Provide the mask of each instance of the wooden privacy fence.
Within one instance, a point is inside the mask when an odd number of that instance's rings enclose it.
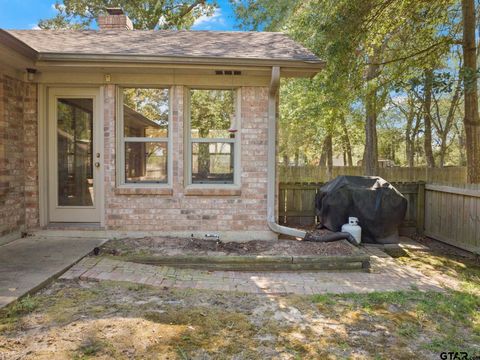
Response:
[[[402,235],[423,234],[438,240],[475,253],[480,254],[480,185],[450,185],[428,184],[421,182],[405,182],[401,183],[391,183],[409,200],[405,219],[399,230]],[[315,202],[315,197],[323,183],[280,183],[278,205],[279,203],[279,222],[291,226],[310,227],[316,225]]]
[[[475,253],[480,254],[480,185],[460,185],[450,186],[431,184],[427,184],[425,188],[425,234],[435,239]]]
[[[466,167],[451,167],[437,168],[415,167],[390,167],[388,168],[380,168],[378,175],[391,183],[402,182],[412,182],[423,181],[429,183],[466,183]],[[311,166],[278,166],[280,182],[289,183],[293,182],[308,183],[326,182],[329,181],[327,169],[325,167]],[[363,167],[339,167],[334,166],[332,170],[332,179],[339,175],[363,175]]]
[[[315,197],[323,183],[280,183],[278,203],[279,205],[279,219],[280,223],[292,226],[310,227],[315,225],[316,221],[315,206]],[[422,233],[424,220],[424,210],[424,194],[425,184],[423,182],[409,183],[392,183],[407,199],[408,203],[407,212],[403,223],[400,229],[400,234],[409,235],[415,232]]]

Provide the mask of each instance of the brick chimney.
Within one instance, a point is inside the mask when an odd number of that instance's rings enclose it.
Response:
[[[132,22],[124,12],[121,8],[106,8],[106,14],[99,15],[97,21],[98,25],[101,30],[133,30],[133,26]]]

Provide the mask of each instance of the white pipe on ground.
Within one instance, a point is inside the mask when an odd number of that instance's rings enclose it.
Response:
[[[303,238],[308,234],[305,231],[280,225],[276,223],[275,208],[276,176],[276,124],[277,95],[280,82],[280,69],[277,65],[272,68],[271,81],[269,90],[268,109],[268,154],[267,158],[268,162],[267,173],[267,222],[270,229],[274,232],[280,234]]]

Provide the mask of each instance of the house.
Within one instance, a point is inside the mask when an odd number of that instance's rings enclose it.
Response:
[[[41,229],[102,231],[111,234],[159,234],[185,236],[203,236],[210,231],[232,239],[275,239],[275,162],[276,112],[280,77],[313,77],[324,65],[315,55],[282,33],[254,32],[168,31],[146,31],[132,30],[131,20],[119,9],[109,9],[97,20],[101,30],[0,30],[0,236],[2,243],[26,231]]]

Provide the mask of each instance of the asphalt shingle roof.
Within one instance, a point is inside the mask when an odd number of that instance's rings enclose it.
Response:
[[[259,59],[314,62],[321,62],[314,54],[284,34],[271,32],[227,32],[205,31],[175,31],[163,30],[157,31],[99,30],[8,30],[9,33],[41,54],[50,54],[111,55],[126,55],[176,57],[234,58],[239,59]]]

